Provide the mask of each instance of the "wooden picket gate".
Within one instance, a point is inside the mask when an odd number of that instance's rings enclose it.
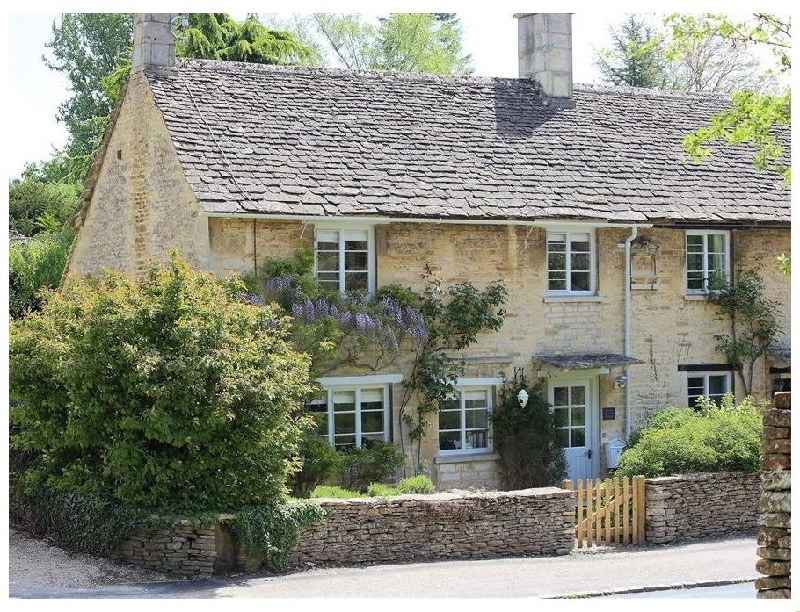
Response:
[[[589,480],[577,480],[577,486],[570,480],[563,481],[562,488],[573,491],[576,501],[576,548],[585,548],[602,544],[644,544],[644,521],[645,513],[644,476],[634,476],[631,483],[627,476],[621,479]]]

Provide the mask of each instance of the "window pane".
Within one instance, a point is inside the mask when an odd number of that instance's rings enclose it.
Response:
[[[728,379],[727,375],[710,375],[708,378],[708,389],[709,395],[715,395],[720,396],[728,391]]]
[[[581,407],[573,407],[571,410],[571,422],[572,426],[585,426],[585,409],[582,405]]]
[[[488,424],[488,412],[485,408],[481,410],[469,410],[465,411],[465,424],[466,428],[486,428]]]
[[[583,253],[576,254],[574,252],[571,257],[571,271],[586,271],[590,270],[591,261],[589,254]]]
[[[570,277],[571,281],[571,285],[570,289],[573,291],[590,291],[591,287],[591,274],[588,272],[572,272]]]
[[[461,429],[461,411],[439,411],[439,429],[444,430]]]
[[[585,428],[573,428],[571,431],[571,448],[582,447],[586,446],[585,439]]]
[[[338,391],[334,393],[334,412],[345,411],[351,411],[355,410],[355,391]]]
[[[338,436],[342,434],[355,433],[355,413],[340,413],[334,415],[334,433]]]
[[[480,391],[470,391],[463,394],[465,399],[464,404],[467,409],[481,407],[487,407],[488,405],[487,392],[482,390]]]
[[[700,235],[691,234],[686,236],[687,244],[687,253],[703,253],[703,237],[704,236]]]
[[[440,404],[440,411],[447,410],[456,410],[460,409],[460,400],[457,398],[448,398],[441,401]]]
[[[709,253],[716,253],[720,254],[725,252],[725,234],[709,234],[707,237],[707,247]]]
[[[347,252],[345,255],[345,268],[347,271],[362,270],[367,270],[368,254],[365,252]]]
[[[467,431],[465,437],[465,448],[479,449],[488,447],[487,437],[487,430],[474,430],[472,431]]]
[[[338,271],[339,263],[339,257],[338,252],[323,252],[319,251],[317,259],[317,267],[318,271]]]
[[[558,273],[550,273],[548,280],[548,290],[553,291],[565,291],[567,287],[566,284],[566,274],[562,272]]]
[[[335,436],[335,446],[338,448],[348,448],[355,447],[355,434],[348,434],[346,435],[339,435]]]
[[[568,405],[569,401],[569,391],[567,387],[556,387],[553,392],[554,402],[554,406],[564,406]]]
[[[570,249],[572,253],[579,252],[583,252],[587,253],[590,252],[590,234],[571,234],[570,237]]]
[[[368,251],[368,245],[367,241],[358,241],[346,240],[344,247],[346,251]]]
[[[361,412],[361,428],[362,434],[375,433],[383,433],[383,412]]]
[[[569,424],[569,413],[568,409],[562,408],[558,408],[554,410],[554,415],[556,424],[560,427],[567,427]]]
[[[585,386],[571,386],[571,401],[572,405],[585,405]]]
[[[461,448],[461,431],[455,431],[453,432],[440,432],[439,437],[439,446],[440,450],[456,450]]]
[[[345,291],[367,291],[368,277],[366,273],[354,272],[349,272],[345,274]]]

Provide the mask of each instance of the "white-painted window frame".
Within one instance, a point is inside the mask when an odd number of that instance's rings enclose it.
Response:
[[[494,407],[494,396],[496,388],[504,383],[502,378],[459,378],[455,389],[460,405],[460,449],[439,449],[438,455],[450,457],[459,455],[488,454],[493,453],[491,418]],[[486,415],[487,419],[486,438],[486,446],[479,448],[466,448],[467,433],[471,428],[466,428],[466,412],[465,403],[466,393],[480,391],[486,392],[487,406]],[[440,420],[437,420],[437,446],[439,442],[439,436],[442,431]],[[456,431],[451,428],[444,431]],[[441,407],[438,415],[441,416]]]
[[[730,277],[731,257],[730,236],[730,232],[726,230],[715,230],[687,229],[685,235],[684,256],[685,254],[685,275],[684,284],[687,295],[701,295],[709,291],[709,258],[711,254],[708,245],[708,238],[712,235],[720,235],[724,237],[723,269],[724,280],[727,282]],[[689,236],[698,236],[702,237],[702,269],[698,270],[702,275],[702,287],[698,288],[689,288],[689,276],[690,272],[689,265]]]
[[[545,247],[546,295],[550,297],[565,296],[593,296],[597,294],[597,251],[596,232],[594,228],[570,227],[563,227],[553,226],[546,229]],[[570,236],[587,235],[589,239],[589,253],[590,259],[589,270],[590,286],[588,290],[573,290],[571,286],[571,263],[572,256]],[[556,235],[564,235],[565,243],[565,259],[566,289],[550,289],[550,252],[551,238]]]
[[[719,406],[719,401],[724,394],[733,391],[733,376],[731,371],[688,371],[686,374],[686,398],[687,406],[691,408],[695,408],[696,399],[701,396],[713,399]],[[720,394],[716,394],[712,397],[709,391],[710,384],[709,377],[721,377],[725,379],[725,391]],[[690,378],[703,378],[703,392],[700,394],[690,394],[689,381]]]
[[[338,290],[342,293],[346,291],[345,244],[348,238],[352,238],[356,234],[361,234],[366,237],[367,247],[367,294],[374,295],[376,287],[376,262],[374,225],[366,225],[317,223],[314,227],[314,271],[315,277],[319,278],[318,261],[318,245],[321,237],[326,233],[337,232],[338,250]]]

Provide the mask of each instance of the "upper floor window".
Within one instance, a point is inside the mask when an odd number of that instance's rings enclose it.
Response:
[[[720,287],[727,281],[729,272],[729,233],[722,231],[687,230],[686,237],[686,253],[687,293],[700,293]]]
[[[318,432],[337,448],[360,447],[376,441],[384,442],[390,440],[390,382],[398,382],[403,378],[399,376],[386,376],[384,377],[358,377],[351,379],[319,379],[324,392],[307,406],[316,423]]]
[[[731,386],[731,376],[730,372],[715,372],[711,373],[695,372],[690,372],[687,376],[687,403],[688,407],[696,408],[697,399],[702,396],[715,401],[718,405],[725,394],[732,391]]]
[[[595,292],[594,238],[592,233],[548,232],[547,237],[548,294],[591,294]]]
[[[492,387],[475,387],[465,386],[458,388],[454,394],[440,404],[438,413],[439,421],[439,448],[442,454],[448,454],[462,452],[478,452],[490,450],[489,429],[489,418],[492,408]]]
[[[315,259],[316,275],[320,286],[331,291],[373,293],[375,284],[374,263],[374,244],[372,229],[317,229],[315,244]]]

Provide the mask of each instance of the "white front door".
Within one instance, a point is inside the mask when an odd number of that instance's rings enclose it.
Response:
[[[599,477],[599,442],[597,438],[596,424],[598,419],[598,411],[595,391],[597,379],[551,379],[549,387],[549,401],[557,419],[561,444],[565,451],[567,462],[567,478],[572,480],[583,479],[593,479]]]

